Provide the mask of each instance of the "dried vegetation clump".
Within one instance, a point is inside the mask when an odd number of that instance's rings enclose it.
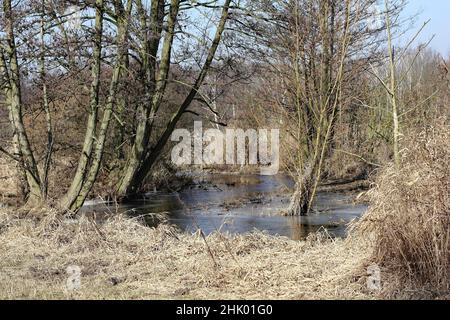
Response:
[[[406,147],[403,153],[401,167],[398,171],[392,166],[387,168],[379,176],[375,186],[370,192],[371,204],[369,211],[356,227],[356,231],[374,239],[373,261],[379,264],[382,269],[388,285],[383,291],[387,296],[404,298],[415,297],[449,297],[450,287],[450,128],[443,119],[438,125],[428,126],[410,142],[406,142]]]
[[[101,224],[94,223],[91,218],[83,217],[71,220],[50,212],[42,219],[42,213],[19,218],[8,212],[3,212],[0,216],[0,298],[89,299],[163,299],[171,298],[218,299],[244,298],[249,299],[330,299],[335,298],[352,299],[373,297],[366,289],[364,261],[367,257],[366,245],[362,241],[346,240],[332,240],[323,235],[317,235],[301,242],[259,233],[234,236],[216,233],[206,237],[199,233],[193,234],[180,233],[163,224],[156,228],[145,227],[139,220],[116,216]],[[68,291],[65,285],[69,276],[66,271],[67,267],[73,265],[81,267],[81,286],[79,290]]]

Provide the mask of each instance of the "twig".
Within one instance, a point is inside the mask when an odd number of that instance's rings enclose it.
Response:
[[[12,154],[6,150],[4,148],[0,147],[0,152],[4,154],[11,159],[15,161],[20,162],[20,159],[17,158]]]
[[[336,151],[349,155],[356,157],[368,164],[378,167],[382,167],[382,165],[378,164],[372,162],[367,160],[361,156],[350,152],[338,149]]]

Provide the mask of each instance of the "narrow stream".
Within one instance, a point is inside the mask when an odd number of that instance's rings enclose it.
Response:
[[[146,215],[152,213],[168,213],[168,222],[187,232],[194,232],[200,229],[206,234],[216,231],[235,233],[244,233],[259,230],[275,235],[285,236],[297,240],[303,239],[309,234],[323,228],[333,237],[345,237],[348,222],[361,216],[367,209],[366,205],[353,205],[351,196],[335,193],[319,193],[313,206],[314,213],[306,217],[286,217],[279,214],[289,206],[289,188],[293,186],[291,180],[283,175],[271,176],[214,174],[194,178],[194,183],[178,193],[156,192],[147,194],[144,199],[134,201],[118,207],[101,204],[95,204],[86,206],[83,211],[125,213],[131,216]],[[149,217],[146,220],[150,226],[155,226],[155,220]]]

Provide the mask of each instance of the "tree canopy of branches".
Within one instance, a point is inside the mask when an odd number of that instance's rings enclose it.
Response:
[[[106,145],[113,139],[117,150],[128,149],[120,156],[126,157],[117,188],[117,194],[124,197],[137,192],[162,151],[179,120],[193,101],[215,59],[230,14],[231,0],[202,2],[179,0],[134,0],[56,1],[38,0],[20,1],[2,0],[0,54],[2,88],[13,131],[13,152],[2,147],[1,151],[19,163],[23,175],[28,204],[39,204],[48,199],[48,174],[57,137],[53,128],[65,125],[52,119],[56,102],[76,98],[78,106],[84,110],[81,119],[85,119],[85,131],[79,157],[73,177],[66,194],[56,201],[60,207],[76,212],[82,205],[96,182],[105,154]],[[27,111],[24,101],[24,88],[38,86],[40,98],[39,108],[46,114],[47,142],[44,152],[38,152],[38,147],[32,145],[28,128],[24,120]],[[173,65],[191,68],[190,77],[183,80],[189,88],[184,98],[174,110],[166,110],[164,101]],[[60,82],[75,84],[76,94],[71,96],[59,87]],[[125,127],[131,128],[132,133],[127,141],[124,136]],[[135,82],[137,89],[133,90],[126,85],[128,81]],[[113,120],[117,120],[119,129],[111,131]],[[205,24],[200,15],[210,16]],[[155,124],[158,120],[159,130],[155,130]],[[125,117],[132,112],[133,118]]]

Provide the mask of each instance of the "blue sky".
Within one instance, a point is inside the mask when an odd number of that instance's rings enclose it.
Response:
[[[418,40],[418,42],[427,42],[434,33],[435,37],[430,46],[445,56],[450,56],[450,0],[410,0],[406,10],[405,14],[412,15],[417,13],[421,13],[415,21],[414,28],[410,31],[408,36],[412,37],[427,19],[431,19],[430,23],[426,26]]]

